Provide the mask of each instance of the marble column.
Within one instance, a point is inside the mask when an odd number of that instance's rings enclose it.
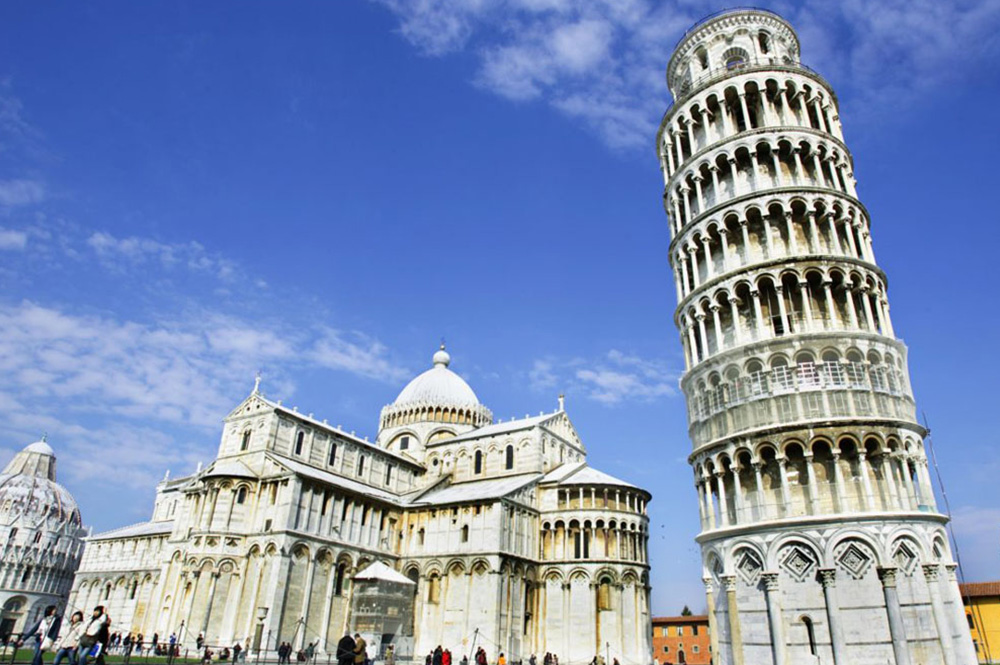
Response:
[[[710,646],[713,654],[719,654],[718,625],[716,614],[713,587],[713,580],[709,577],[704,577],[703,581],[706,591],[706,597],[708,612]]]
[[[951,597],[952,611],[953,633],[957,635],[955,649],[959,663],[977,663],[977,657],[975,645],[970,636],[963,600],[960,594],[956,573],[957,565],[953,563],[944,565],[946,573],[945,578],[942,582],[946,595]]]
[[[840,611],[836,591],[836,568],[821,568],[819,572],[822,585],[833,653],[834,665],[849,665],[846,655],[846,647],[844,642],[843,629],[840,623]]]
[[[786,644],[782,612],[780,599],[779,576],[778,572],[766,572],[761,574],[761,578],[764,585],[772,651],[772,657],[773,665],[784,665],[788,663],[786,655]]]
[[[936,564],[925,564],[921,567],[928,586],[934,620],[945,665],[956,665],[956,660],[951,630],[940,592],[939,575],[940,565]]]
[[[727,611],[729,622],[729,630],[733,665],[744,665],[744,659],[742,639],[741,624],[737,602],[737,579],[735,575],[722,576],[722,581],[725,585],[727,600]]]
[[[912,665],[898,595],[896,580],[898,569],[894,567],[880,567],[877,572],[883,588],[886,609],[896,665]]]

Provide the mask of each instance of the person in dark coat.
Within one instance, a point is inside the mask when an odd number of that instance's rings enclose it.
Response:
[[[353,665],[354,661],[356,644],[354,640],[349,634],[345,634],[338,643],[337,648],[337,657],[338,665]]]

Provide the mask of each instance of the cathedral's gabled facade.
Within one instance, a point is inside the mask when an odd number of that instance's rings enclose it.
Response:
[[[433,367],[411,381],[383,412],[375,444],[264,397],[257,389],[226,417],[217,459],[190,477],[162,481],[151,521],[91,537],[69,601],[77,608],[106,604],[119,630],[159,635],[161,643],[172,632],[188,645],[200,634],[212,645],[293,643],[296,647],[315,642],[328,652],[346,630],[363,632],[374,656],[392,642],[398,656],[421,656],[440,644],[458,656],[480,646],[515,660],[552,651],[564,663],[590,661],[598,651],[626,663],[649,662],[651,638],[647,549],[649,493],[587,466],[585,449],[564,409],[498,424],[467,383],[449,368],[450,358],[443,348],[435,354]]]

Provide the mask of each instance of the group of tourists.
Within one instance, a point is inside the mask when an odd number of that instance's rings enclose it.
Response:
[[[353,637],[349,633],[344,635],[338,643],[336,654],[338,665],[370,665],[367,652],[367,643],[359,633],[355,633]]]
[[[41,618],[27,630],[23,632],[17,646],[29,645],[34,647],[32,665],[43,665],[43,655],[50,651],[55,653],[53,665],[58,665],[64,660],[68,660],[71,665],[86,665],[92,658],[100,665],[104,664],[104,654],[108,647],[111,637],[109,629],[111,620],[102,606],[96,606],[89,620],[85,620],[83,612],[79,611],[73,612],[68,621],[63,622],[63,617],[58,614],[56,605],[46,607]]]
[[[316,656],[317,642],[310,642],[306,648],[295,651],[297,663],[312,662]],[[282,642],[277,649],[278,659],[279,665],[283,663],[291,664],[291,655],[295,649],[290,642]]]

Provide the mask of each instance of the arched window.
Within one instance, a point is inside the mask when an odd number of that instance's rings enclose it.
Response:
[[[685,652],[683,650],[679,650],[677,656],[678,654],[678,663],[681,664],[687,664]]]
[[[469,536],[469,525],[463,525],[461,532],[461,542],[468,542]]]
[[[408,436],[403,436],[400,438],[399,451],[405,450],[409,449],[410,437]]]
[[[426,529],[422,528],[418,530],[418,545],[423,546],[425,542],[425,530]]]
[[[740,48],[730,48],[723,55],[724,64],[727,70],[739,69],[749,64],[749,58],[747,52]]]
[[[42,533],[43,532],[39,531],[35,533],[35,535],[33,541],[36,544],[40,542],[42,535]]]
[[[130,593],[129,596],[130,600],[135,599],[137,591],[138,586],[138,582],[137,581],[133,581],[130,589]]]
[[[603,611],[612,609],[611,604],[611,585],[609,577],[603,577],[600,581],[598,588],[598,595],[597,600],[598,610]]]
[[[249,429],[243,432],[240,450],[244,451],[248,449],[251,436],[251,431]]]
[[[294,450],[294,454],[297,456],[301,455],[303,451],[304,443],[305,431],[299,431],[296,436]]]
[[[247,495],[247,491],[246,487],[240,487],[237,493],[236,499],[236,503],[241,505],[245,503]]]
[[[357,475],[359,476],[363,475],[364,471],[365,459],[364,455],[360,455],[358,460],[357,467]]]
[[[337,447],[336,443],[332,442],[331,441],[328,459],[328,465],[333,466],[336,460],[337,451]]]
[[[478,474],[482,473],[483,459],[482,451],[476,450],[474,458],[474,473]]]
[[[428,580],[428,597],[427,599],[429,603],[438,603],[440,598],[440,577],[437,573],[433,573]]]
[[[16,527],[12,527],[14,528],[11,528],[9,538],[12,540],[17,536],[18,530]]]
[[[512,470],[514,467],[514,449],[513,445],[507,445],[505,452],[505,466],[506,470]]]
[[[816,646],[816,642],[814,628],[811,618],[807,616],[803,616],[802,621],[806,629],[810,651],[811,655],[817,655]]]
[[[770,49],[770,38],[767,32],[760,32],[758,35],[758,43],[760,50],[762,54],[768,54]]]
[[[337,564],[334,582],[334,595],[339,596],[343,595],[344,580],[346,569],[346,564],[344,563]]]

